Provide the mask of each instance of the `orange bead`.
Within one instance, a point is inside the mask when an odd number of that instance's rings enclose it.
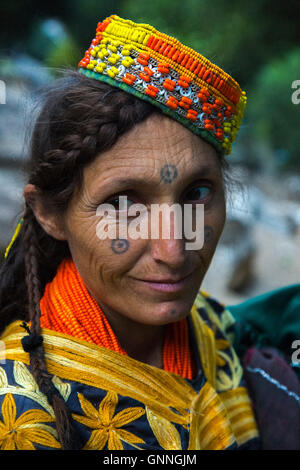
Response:
[[[206,67],[204,66],[202,66],[198,74],[198,75],[201,79],[206,70]]]
[[[177,60],[178,64],[179,62],[180,64],[185,57],[185,53],[181,52],[179,55],[178,59]]]
[[[157,94],[159,90],[155,86],[151,85],[147,85],[149,86],[145,89],[145,94],[147,94],[149,96],[154,98]]]
[[[178,81],[178,85],[184,88],[188,88],[191,81],[191,79],[185,76],[180,76]]]
[[[150,58],[149,54],[144,53],[140,53],[138,57],[137,58],[137,62],[141,63],[140,64],[145,66],[148,65],[149,58]]]
[[[190,57],[188,61],[187,62],[185,67],[188,69],[190,69],[190,67],[194,61],[193,57]]]
[[[186,64],[190,58],[187,54],[185,54],[183,59],[181,63],[181,64],[184,68]]]
[[[137,78],[133,75],[129,73],[125,73],[127,74],[123,77],[122,81],[129,85],[133,85],[132,84],[136,79]]]
[[[169,72],[169,64],[163,63],[159,63],[157,67],[159,73],[163,73],[168,74]]]
[[[189,69],[190,69],[190,71],[195,73],[194,71],[198,65],[200,63],[196,60],[194,60],[192,64]]]
[[[72,260],[66,258],[60,265],[53,280],[47,284],[42,298],[40,302],[41,312],[41,327],[50,329],[111,350],[127,356],[126,352],[121,346],[105,315],[98,304],[87,290]],[[184,378],[192,379],[197,372],[196,365],[193,360],[190,347],[187,321],[184,319],[167,326],[163,347],[163,364],[164,370],[180,375]],[[175,98],[170,97],[171,101],[177,102]],[[190,110],[192,116],[194,110]]]
[[[158,39],[158,41],[153,48],[155,51],[159,51],[158,50],[164,42],[164,41],[160,39],[159,41]]]
[[[150,36],[148,40],[146,45],[148,46],[146,47],[152,48],[153,43],[155,39],[155,38],[154,36]]]
[[[177,61],[178,58],[180,53],[177,49],[176,51],[172,57],[172,59],[173,61]]]
[[[167,57],[170,58],[173,56],[176,50],[177,49],[173,46],[168,52],[166,52]]]
[[[146,67],[148,66],[144,67],[144,71],[150,76],[152,76],[154,72],[148,67]]]
[[[193,101],[190,98],[186,97],[182,97],[180,103],[179,101],[179,106],[184,107],[182,108],[188,109],[191,105]]]
[[[173,91],[176,85],[176,82],[169,79],[166,79],[163,84],[163,87],[170,91]]]
[[[198,120],[197,119],[198,114],[197,111],[193,110],[188,110],[187,115],[186,117],[191,120],[194,121]]]
[[[174,97],[170,96],[168,99],[168,101],[166,103],[167,106],[175,110],[176,109],[177,109],[179,101],[178,103],[178,100]]]
[[[141,72],[140,71],[139,76],[140,78],[145,81],[148,82],[150,81],[150,76],[145,73]]]

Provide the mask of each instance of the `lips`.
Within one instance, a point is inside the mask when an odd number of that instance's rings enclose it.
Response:
[[[177,283],[181,281],[187,277],[189,276],[183,276],[185,277],[175,278],[171,278],[153,279],[139,279],[145,282],[158,283],[162,283],[173,284]]]
[[[136,279],[141,285],[154,290],[164,292],[175,292],[180,290],[184,288],[189,282],[191,279],[192,275],[191,273],[185,277],[177,278],[168,278],[156,279],[158,278],[152,279]]]

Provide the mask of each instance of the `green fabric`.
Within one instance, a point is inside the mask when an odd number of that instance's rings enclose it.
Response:
[[[300,366],[292,363],[292,354],[300,347],[292,348],[292,344],[294,340],[300,340],[300,284],[295,284],[257,296],[240,304],[227,307],[237,322],[234,327],[234,346],[239,356],[242,358],[247,348],[254,346],[259,348],[266,347],[273,347],[291,364],[300,379]]]

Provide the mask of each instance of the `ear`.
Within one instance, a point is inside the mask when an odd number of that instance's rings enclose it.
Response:
[[[31,184],[27,184],[24,189],[24,197],[27,203],[31,208],[39,224],[40,224],[47,234],[58,240],[66,240],[65,230],[64,230],[62,218],[56,213],[52,210],[48,208],[43,199],[40,190],[36,186]]]

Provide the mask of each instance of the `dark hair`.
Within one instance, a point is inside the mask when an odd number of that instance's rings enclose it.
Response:
[[[160,113],[159,109],[150,104],[107,84],[84,76],[77,71],[67,70],[62,77],[57,79],[48,87],[43,95],[43,103],[34,125],[29,148],[28,181],[40,189],[42,195],[52,208],[61,211],[66,209],[76,187],[80,187],[84,167],[102,152],[111,148],[120,136],[155,112]],[[46,284],[53,279],[59,265],[63,259],[70,256],[67,242],[58,241],[46,233],[37,221],[30,207],[26,204],[20,233],[11,248],[0,274],[0,332],[14,320],[31,321],[31,334],[40,337],[40,301]],[[80,443],[69,411],[58,391],[53,387],[52,376],[46,369],[43,344],[38,344],[30,353],[30,367],[37,383],[52,405],[55,413],[58,436],[64,450],[80,448]]]

